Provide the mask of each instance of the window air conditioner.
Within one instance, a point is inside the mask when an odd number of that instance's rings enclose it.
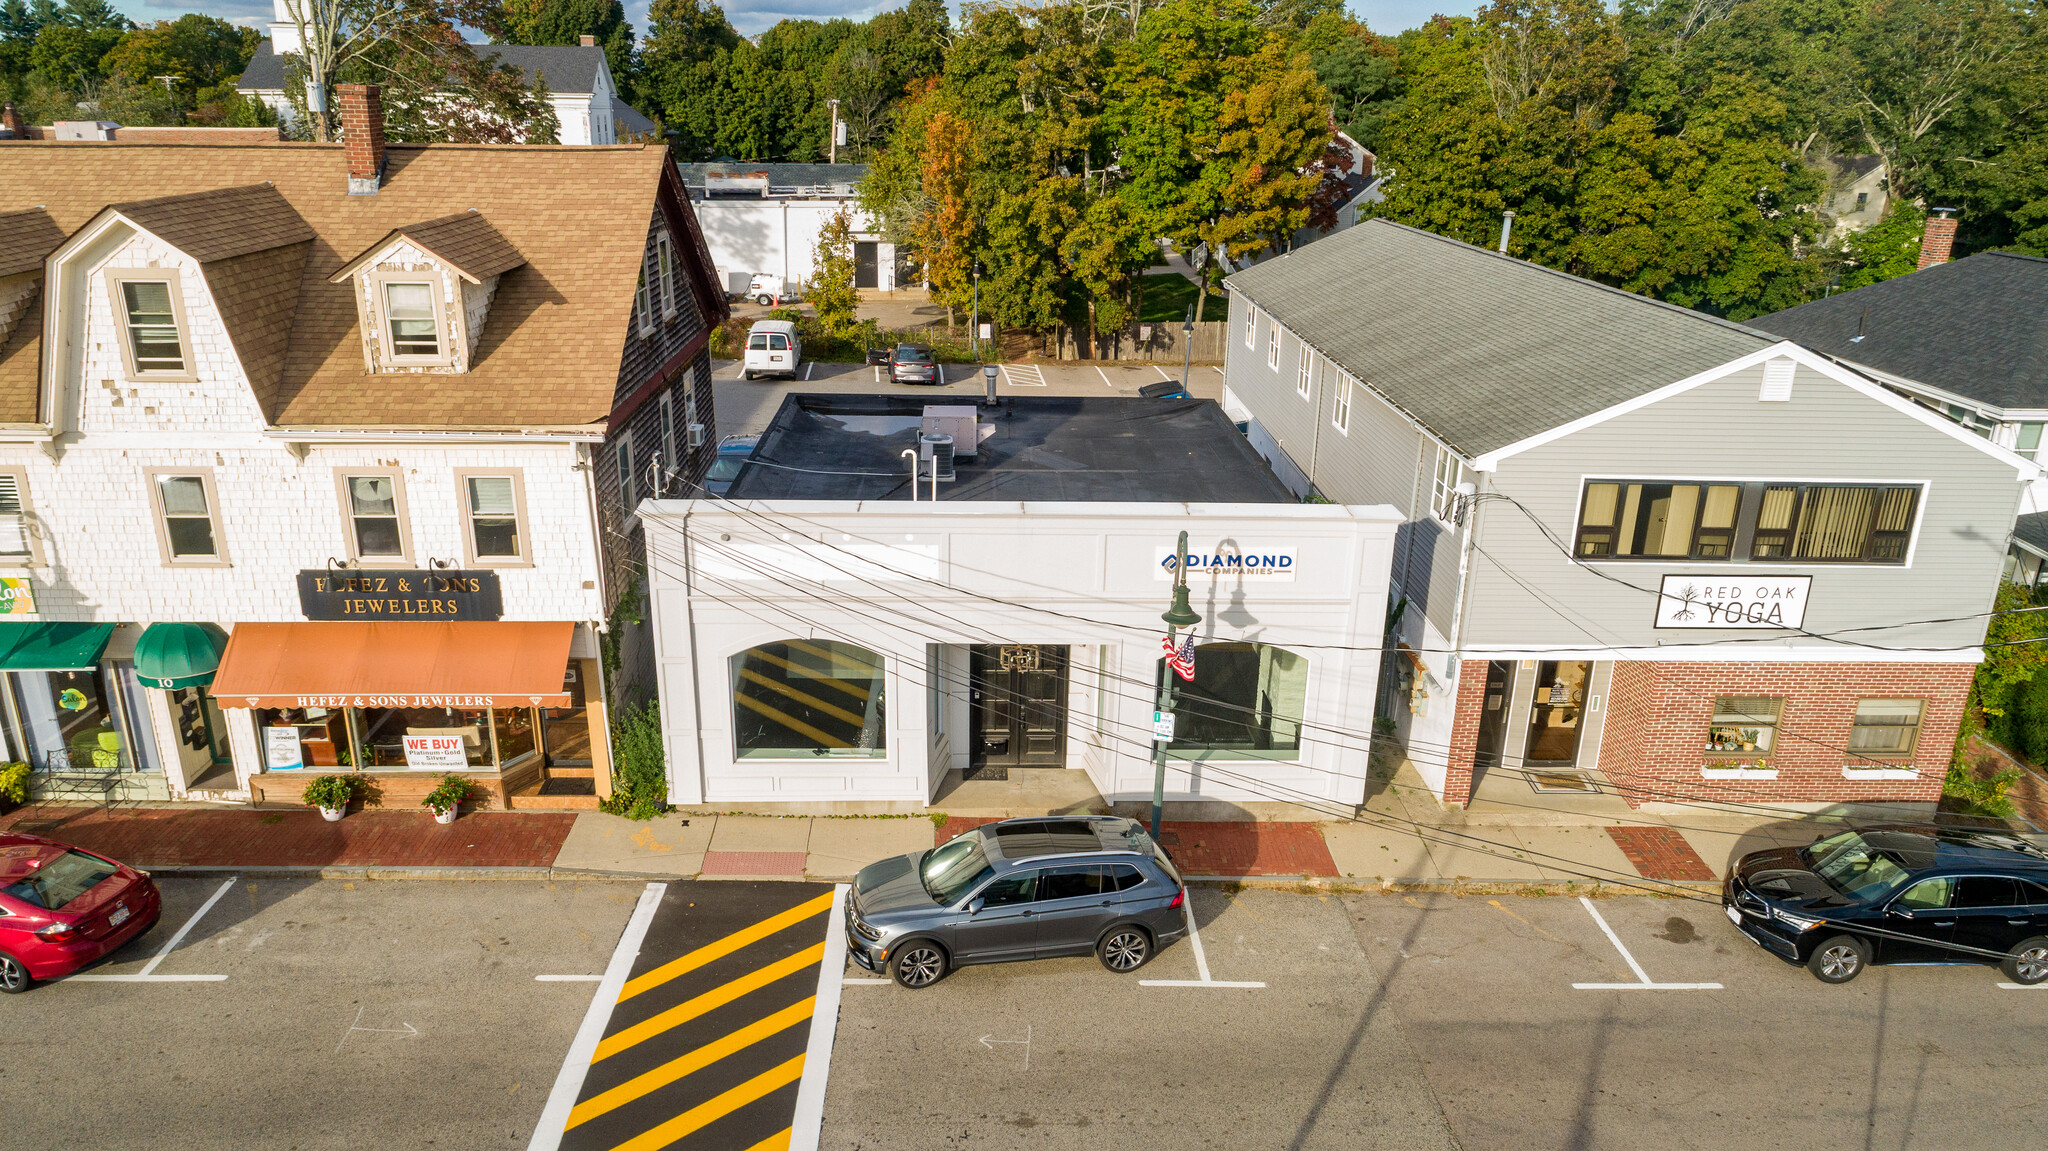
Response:
[[[706,439],[706,429],[703,423],[691,423],[687,426],[688,446],[693,449],[704,446]]]

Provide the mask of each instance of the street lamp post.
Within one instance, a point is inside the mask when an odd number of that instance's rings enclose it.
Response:
[[[839,119],[837,114],[840,100],[836,99],[827,99],[827,103],[830,109],[832,123],[828,140],[828,163],[836,165],[836,150],[839,140]]]
[[[1187,531],[1179,532],[1175,564],[1175,580],[1169,608],[1161,617],[1169,626],[1166,645],[1169,649],[1175,648],[1176,633],[1179,628],[1193,628],[1203,618],[1191,609],[1185,574],[1188,540]],[[1150,815],[1150,832],[1156,842],[1161,834],[1167,751],[1171,736],[1162,738],[1155,729],[1153,754],[1154,784]],[[1169,663],[1162,662],[1154,722],[1172,715],[1175,672]]]
[[[973,301],[971,315],[970,346],[973,359],[979,362],[979,327],[978,316],[979,294],[979,283],[983,273],[983,263],[978,259],[972,264],[973,286]]]
[[[1184,349],[1183,392],[1187,391],[1190,382],[1192,337],[1194,330],[1194,316],[1195,306],[1191,303],[1187,307],[1182,328],[1182,341]],[[1197,289],[1207,291],[1205,287]]]

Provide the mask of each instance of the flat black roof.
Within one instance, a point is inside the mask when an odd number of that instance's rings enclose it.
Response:
[[[1236,503],[1293,503],[1298,502],[1213,400],[1123,397],[1004,397],[999,408],[977,406],[981,425],[995,430],[980,443],[978,456],[957,461],[957,480],[939,484],[939,500]],[[789,394],[727,495],[734,500],[907,500],[908,466],[899,453],[917,445],[924,408],[974,403],[966,396]]]

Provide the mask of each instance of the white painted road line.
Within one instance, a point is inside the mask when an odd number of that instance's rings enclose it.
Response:
[[[815,361],[806,363],[803,379],[809,381],[812,377],[812,372],[815,366]]]
[[[145,976],[151,975],[164,959],[180,945],[196,923],[232,888],[239,876],[230,876],[180,928],[174,935],[139,973]]]
[[[599,982],[603,979],[603,975],[575,974],[543,974],[535,976],[535,980],[541,982]]]
[[[1095,369],[1101,377],[1106,386],[1110,387],[1114,387],[1103,368],[1098,365]]]
[[[1011,386],[1048,387],[1042,369],[1034,365],[1003,365],[1000,369],[1005,382]]]
[[[893,980],[884,978],[846,978],[842,980],[842,985],[887,985],[893,983]]]
[[[1157,364],[1153,363],[1154,370],[1158,372],[1162,380],[1170,382],[1173,380],[1173,377]]]
[[[1188,929],[1188,938],[1194,953],[1200,978],[1196,980],[1140,980],[1140,986],[1173,987],[1253,988],[1262,988],[1266,986],[1263,982],[1234,982],[1213,980],[1206,961],[1206,956],[1192,912],[1192,898],[1184,898],[1182,906]]]
[[[842,975],[847,961],[844,923],[850,884],[836,884],[834,894],[810,1027],[809,1040],[794,1111],[788,1151],[817,1151],[820,1141],[823,1108],[841,998]]]
[[[228,980],[228,975],[153,975],[131,974],[92,974],[88,973],[63,977],[62,982],[158,983],[215,982]]]
[[[1721,989],[1722,985],[1718,983],[1654,983],[1595,907],[1589,898],[1581,896],[1579,900],[1640,981],[1636,983],[1573,983],[1573,989],[1629,990],[1640,989],[1669,990],[1694,990]]]
[[[561,1067],[529,1146],[529,1151],[557,1151],[596,1050],[668,884],[656,882],[647,884],[618,944]]]
[[[67,977],[66,982],[112,982],[135,983],[171,982],[215,982],[227,980],[227,975],[155,975],[154,971],[183,941],[196,923],[216,904],[235,883],[238,876],[230,876],[179,929],[145,966],[140,973],[130,975],[116,974],[80,974]]]
[[[2007,982],[2000,982],[1996,985],[2001,989],[2036,991],[2048,991],[2048,983],[2032,984],[2032,985]]]

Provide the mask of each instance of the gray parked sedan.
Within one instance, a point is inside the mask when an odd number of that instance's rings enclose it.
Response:
[[[954,966],[1094,953],[1113,972],[1135,971],[1160,947],[1185,934],[1184,883],[1168,857],[1137,822],[1112,816],[1016,818],[982,826],[934,849],[880,861],[859,871],[846,907],[849,954],[866,970],[889,973],[903,987],[917,989],[932,985]]]

